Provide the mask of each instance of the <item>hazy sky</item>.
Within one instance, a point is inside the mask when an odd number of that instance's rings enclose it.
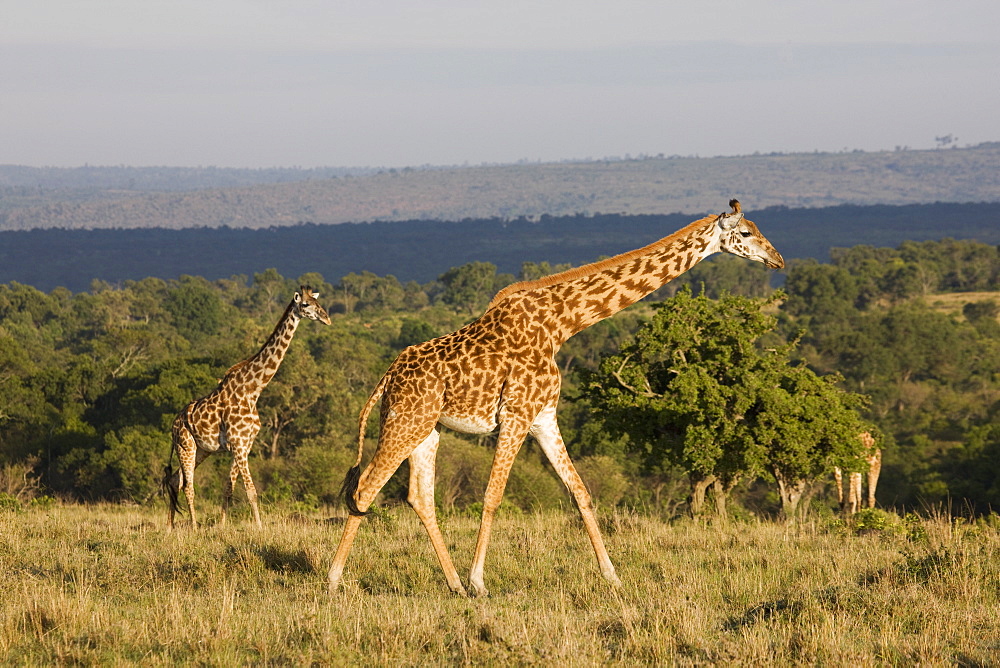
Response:
[[[842,0],[838,1],[586,0],[357,0],[0,0],[0,163],[33,165],[316,166],[404,166],[573,159],[646,154],[731,155],[759,152],[935,147],[935,137],[953,134],[961,145],[1000,140],[1000,3],[996,0]]]

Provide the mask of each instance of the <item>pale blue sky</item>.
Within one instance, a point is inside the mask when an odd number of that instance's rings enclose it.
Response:
[[[683,0],[593,2],[585,0],[540,2],[283,0],[0,0],[0,163],[34,165],[399,166],[576,159],[646,154],[731,155],[756,152],[935,147],[935,136],[953,134],[961,145],[1000,140],[1000,37],[1000,4],[996,0],[795,2]]]

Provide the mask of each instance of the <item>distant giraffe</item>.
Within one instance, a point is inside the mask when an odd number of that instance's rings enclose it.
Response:
[[[861,508],[862,498],[862,472],[850,472],[848,488],[845,494],[843,482],[843,473],[840,467],[834,467],[835,480],[841,512],[851,516]],[[859,436],[865,448],[864,458],[868,466],[868,481],[867,508],[874,508],[876,504],[875,494],[881,468],[882,456],[881,450],[875,446],[876,442],[871,433],[866,431]]]
[[[712,254],[723,250],[777,268],[784,266],[782,257],[741,212],[739,201],[731,200],[732,212],[700,219],[673,234],[640,249],[543,278],[511,285],[499,292],[479,319],[452,333],[403,350],[374,389],[359,418],[358,460],[346,477],[343,489],[350,514],[329,573],[330,590],[336,590],[363,514],[404,459],[410,458],[409,501],[426,529],[452,592],[466,595],[466,590],[453,564],[436,521],[433,486],[440,425],[467,433],[489,433],[499,428],[497,447],[484,500],[482,518],[469,579],[473,595],[487,595],[482,573],[493,520],[518,450],[528,434],[533,435],[577,504],[605,580],[618,584],[591,506],[591,498],[567,454],[555,417],[561,379],[554,357],[566,339],[642,298]],[[367,418],[381,396],[380,442],[372,459],[362,473],[361,464]]]
[[[229,478],[226,484],[220,522],[225,523],[236,479],[241,475],[256,524],[261,527],[256,491],[249,471],[248,456],[261,425],[256,406],[260,394],[278,370],[301,319],[306,318],[330,324],[330,319],[325,309],[318,303],[319,293],[304,285],[296,293],[267,341],[255,355],[231,367],[214,391],[202,398],[189,403],[173,422],[171,460],[174,449],[178,454],[180,465],[175,473],[168,462],[165,472],[164,483],[170,496],[168,528],[173,528],[175,512],[179,511],[178,490],[184,489],[193,527],[197,527],[194,503],[194,470],[210,454],[222,450],[231,452],[233,457]]]

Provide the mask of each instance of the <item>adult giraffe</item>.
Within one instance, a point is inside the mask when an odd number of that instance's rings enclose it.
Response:
[[[599,530],[590,496],[568,456],[555,419],[561,378],[554,356],[565,341],[574,334],[632,304],[712,254],[723,250],[779,269],[785,265],[782,257],[742,213],[736,199],[730,201],[732,212],[705,217],[652,244],[615,257],[532,281],[516,283],[498,292],[482,317],[457,331],[403,350],[377,385],[359,416],[358,460],[346,475],[343,490],[350,513],[329,573],[330,591],[336,590],[363,514],[404,459],[410,458],[409,501],[427,531],[452,592],[466,594],[437,525],[433,490],[439,424],[462,432],[480,434],[499,430],[497,447],[485,495],[482,516],[469,581],[473,595],[487,595],[482,573],[492,524],[514,460],[527,434],[533,435],[578,506],[604,579],[619,583]],[[366,421],[378,398],[382,398],[379,446],[364,472],[360,471]]]
[[[193,527],[197,527],[194,503],[194,469],[208,456],[220,450],[232,452],[233,461],[225,489],[220,522],[225,523],[236,479],[241,475],[257,527],[262,525],[256,498],[257,494],[249,471],[248,456],[261,425],[256,406],[260,394],[276,373],[286,353],[300,320],[305,317],[329,325],[331,321],[325,309],[318,303],[319,293],[306,286],[300,286],[267,341],[255,355],[231,367],[212,393],[188,404],[173,422],[171,459],[174,449],[179,455],[179,468],[175,473],[168,462],[163,482],[169,493],[168,529],[173,529],[175,513],[179,510],[178,489],[184,489]]]

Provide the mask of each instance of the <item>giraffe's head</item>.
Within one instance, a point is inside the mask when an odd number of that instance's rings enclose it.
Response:
[[[739,256],[762,263],[770,268],[779,269],[784,267],[784,261],[781,255],[761,233],[753,222],[745,218],[741,210],[741,206],[738,200],[732,198],[730,205],[734,211],[721,214],[714,223],[718,228],[721,250]]]
[[[332,323],[327,312],[318,302],[319,292],[313,290],[308,286],[301,286],[299,291],[296,292],[293,299],[295,311],[300,318],[306,318],[322,322],[328,325]]]

